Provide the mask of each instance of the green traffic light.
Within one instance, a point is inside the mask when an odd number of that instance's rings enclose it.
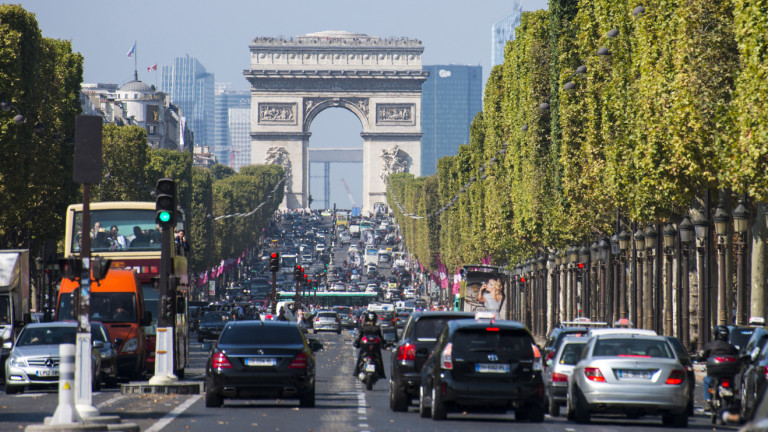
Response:
[[[164,211],[159,214],[159,220],[164,223],[170,222],[171,216],[170,212]]]

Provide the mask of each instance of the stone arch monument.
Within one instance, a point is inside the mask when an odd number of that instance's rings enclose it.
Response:
[[[421,88],[428,75],[422,68],[423,47],[420,41],[406,38],[380,38],[338,31],[327,31],[299,36],[294,39],[258,37],[250,43],[250,69],[243,72],[251,87],[251,160],[252,164],[269,163],[281,164],[289,173],[283,208],[306,208],[308,203],[309,179],[308,145],[312,120],[322,111],[331,107],[342,107],[356,115],[361,121],[363,144],[363,211],[372,211],[375,202],[386,202],[386,178],[391,173],[407,171],[419,177],[421,162]]]

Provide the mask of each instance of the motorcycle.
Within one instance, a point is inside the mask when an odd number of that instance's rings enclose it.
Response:
[[[724,414],[736,408],[734,391],[735,377],[739,371],[740,365],[738,357],[729,355],[717,355],[708,358],[706,363],[707,369],[707,374],[715,380],[714,385],[709,390],[712,395],[712,404],[711,423],[725,424],[724,418]]]
[[[382,342],[378,336],[374,335],[365,335],[361,337],[359,347],[362,353],[359,357],[359,363],[358,368],[360,381],[365,384],[367,390],[372,390],[376,382],[380,377],[377,371],[376,362],[376,357],[377,353],[380,353]]]

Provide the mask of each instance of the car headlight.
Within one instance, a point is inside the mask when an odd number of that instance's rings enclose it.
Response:
[[[125,354],[128,353],[137,351],[138,347],[138,339],[136,338],[131,338],[126,341],[121,349],[121,353]]]
[[[23,358],[13,356],[15,357],[10,357],[8,361],[10,366],[22,368],[27,367],[27,363],[26,362]]]
[[[111,353],[112,352],[104,350],[106,351],[100,351],[100,357],[103,359],[111,357]]]

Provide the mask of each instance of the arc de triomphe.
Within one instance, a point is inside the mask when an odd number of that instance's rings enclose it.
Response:
[[[294,39],[257,37],[250,44],[250,69],[243,72],[251,87],[251,163],[281,164],[289,174],[283,206],[289,208],[306,208],[308,204],[309,177],[308,146],[312,120],[322,111],[331,107],[342,107],[357,115],[362,125],[363,151],[363,211],[372,211],[374,202],[386,202],[385,178],[392,173],[405,171],[420,176],[421,102],[422,85],[429,73],[422,70],[423,47],[420,41],[406,38],[385,39],[347,32],[328,31],[299,36]]]

